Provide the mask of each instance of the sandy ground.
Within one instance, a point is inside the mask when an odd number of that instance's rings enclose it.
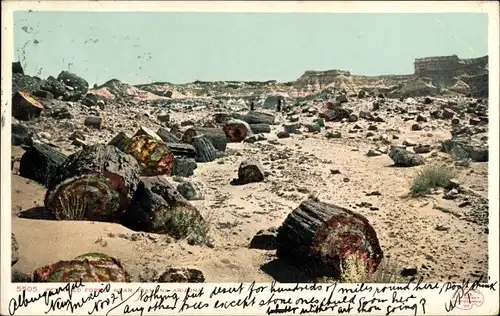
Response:
[[[171,243],[165,236],[132,231],[118,224],[80,221],[76,222],[21,218],[17,215],[38,212],[35,208],[43,206],[44,189],[39,185],[16,174],[18,162],[12,174],[12,230],[19,244],[20,260],[12,269],[30,274],[35,268],[92,251],[103,252],[119,259],[134,278],[146,280],[156,273],[162,273],[167,266],[197,268],[203,271],[207,282],[268,282],[274,278],[280,281],[295,281],[301,278],[301,272],[276,260],[275,251],[248,248],[251,239],[257,231],[281,224],[287,215],[311,193],[317,194],[320,200],[348,207],[366,216],[375,228],[386,258],[401,268],[416,267],[419,275],[427,277],[429,281],[459,281],[465,277],[488,273],[488,235],[484,227],[458,217],[468,209],[458,207],[457,201],[443,199],[441,194],[418,198],[407,198],[412,179],[421,167],[395,169],[389,156],[367,157],[364,153],[376,147],[370,140],[347,133],[352,124],[326,123],[335,130],[342,130],[342,139],[326,139],[323,131],[319,134],[294,135],[290,138],[277,140],[276,146],[268,142],[232,144],[227,146],[239,154],[233,154],[210,163],[198,164],[193,180],[202,185],[205,200],[192,202],[210,222],[214,248],[188,245],[184,242]],[[236,176],[239,163],[247,157],[259,158],[270,175],[264,182],[233,187],[229,182]],[[461,183],[487,197],[487,163],[472,163],[469,168],[456,167],[457,178]],[[435,144],[451,136],[448,132],[436,129],[430,138],[425,131],[410,131],[411,122],[396,121],[386,125],[399,124],[401,141],[407,139]],[[454,165],[448,155],[439,153],[434,157],[424,153],[431,163]],[[12,155],[19,158],[22,154],[22,149],[12,146]],[[359,206],[362,202],[370,203],[375,209]],[[366,129],[368,122],[360,121],[358,125]],[[276,125],[269,139],[282,127]],[[331,168],[339,170],[340,174],[330,173]],[[447,227],[447,232],[435,228],[439,226]],[[377,190],[381,195],[366,195]]]

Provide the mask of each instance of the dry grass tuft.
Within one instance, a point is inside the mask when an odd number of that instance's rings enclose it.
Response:
[[[412,197],[422,196],[429,193],[430,189],[440,187],[447,188],[450,184],[450,180],[453,178],[454,174],[453,170],[451,168],[444,166],[437,166],[426,166],[421,169],[413,181],[411,187],[410,192]]]

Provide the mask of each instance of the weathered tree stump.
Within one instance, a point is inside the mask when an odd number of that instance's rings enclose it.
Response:
[[[88,253],[79,256],[72,260],[68,261],[61,261],[36,269],[33,274],[33,282],[55,282],[62,283],[82,281],[83,282],[131,282],[131,277],[123,267],[120,261],[114,258],[101,253]]]
[[[148,135],[139,135],[132,138],[125,148],[125,152],[133,156],[139,163],[141,167],[141,175],[144,176],[167,175],[171,174],[173,164],[175,159],[174,155],[170,149],[162,140],[154,138]]]
[[[21,156],[19,170],[21,176],[35,181],[47,187],[50,185],[51,178],[62,164],[66,160],[67,156],[58,151],[54,148],[48,145],[38,142],[33,142],[31,146],[26,148],[26,152]]]
[[[45,107],[41,103],[28,93],[22,91],[18,91],[13,95],[12,100],[12,116],[19,120],[27,121],[32,120],[40,116]]]
[[[251,129],[254,134],[269,133],[271,132],[271,129],[269,124],[262,123],[260,124],[250,124],[250,127]]]
[[[200,135],[198,136],[194,136],[192,142],[193,146],[196,151],[196,156],[195,158],[196,162],[210,162],[215,160],[218,156],[218,152],[206,135]]]
[[[130,205],[123,219],[123,224],[132,230],[159,233],[165,233],[177,237],[186,237],[181,235],[189,230],[189,225],[193,226],[200,224],[204,224],[204,219],[195,207],[190,204],[176,189],[176,188],[163,177],[155,176],[157,177],[145,177],[141,178]],[[190,216],[189,220],[184,222],[176,222],[172,216],[186,216]]]
[[[205,135],[211,142],[214,147],[218,150],[222,152],[226,150],[227,144],[227,138],[225,132],[220,128],[210,128],[198,127],[194,127],[186,130],[181,140],[185,143],[192,144],[193,140],[193,137],[201,135]]]
[[[164,128],[159,128],[156,133],[165,143],[179,143],[180,141],[180,139],[173,133]]]
[[[271,125],[275,124],[275,116],[270,114],[265,113],[256,111],[250,111],[245,115],[244,115],[242,119],[249,124],[262,124],[262,123]]]
[[[49,184],[45,199],[45,207],[52,212],[56,219],[65,220],[88,220],[116,222],[120,219],[127,207],[140,179],[140,166],[136,159],[113,146],[91,145],[69,156],[57,169]]]
[[[225,133],[228,140],[228,142],[241,142],[245,139],[253,134],[250,125],[244,121],[240,120],[229,120],[223,128],[223,130]]]
[[[277,243],[277,256],[295,263],[308,266],[313,274],[319,276],[339,277],[341,260],[353,254],[360,254],[370,271],[374,272],[382,259],[383,255],[375,230],[364,216],[347,209],[334,205],[309,199],[303,202],[289,214],[278,230]]]

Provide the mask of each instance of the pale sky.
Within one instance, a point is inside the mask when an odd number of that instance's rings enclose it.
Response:
[[[132,84],[163,81],[182,83],[198,80],[265,80],[294,81],[305,71],[334,69],[347,70],[357,75],[412,74],[414,58],[457,54],[461,58],[481,57],[488,54],[487,14],[474,13],[384,14],[354,13],[246,13],[98,12],[29,12],[15,11],[14,16],[14,59],[22,61],[26,73],[44,78],[50,75],[57,76],[61,70],[69,70],[86,79],[91,84],[101,84],[113,78]]]

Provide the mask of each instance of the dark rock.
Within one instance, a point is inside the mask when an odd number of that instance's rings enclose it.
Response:
[[[413,149],[415,153],[419,154],[428,153],[431,151],[431,146],[427,144],[417,144]]]
[[[29,127],[25,124],[20,122],[14,118],[12,118],[11,129],[11,144],[15,146],[27,145],[31,145],[32,143],[32,138],[34,134],[34,131]]]
[[[42,82],[40,88],[46,91],[47,91],[51,92],[54,97],[55,98],[59,98],[63,96],[66,92],[66,86],[55,78],[51,76],[50,75],[47,79]]]
[[[66,71],[63,71],[58,75],[57,80],[74,89],[68,93],[67,100],[73,101],[77,101],[87,93],[89,86],[88,82],[82,78],[70,72]]]
[[[442,142],[442,151],[450,154],[458,158],[462,159],[466,159],[468,158],[476,162],[487,162],[489,158],[489,153],[488,144],[482,143],[476,140],[473,141],[470,137],[461,136],[459,137],[453,137],[449,139]]]
[[[203,200],[204,198],[200,188],[197,184],[196,184],[192,182],[187,181],[180,183],[177,187],[178,192],[185,198],[188,200]]]
[[[400,147],[392,146],[388,156],[394,161],[395,166],[406,167],[411,167],[421,165],[425,163],[425,159],[421,156],[417,154],[408,151]]]
[[[336,139],[341,138],[341,133],[337,131],[333,132],[327,132],[325,136],[328,139]]]
[[[238,172],[238,178],[232,184],[245,184],[264,181],[265,176],[264,175],[264,170],[259,162],[253,158],[249,158],[242,162],[239,167]]]
[[[180,157],[176,157],[175,161],[174,162],[172,171],[172,175],[177,176],[188,177],[194,175],[194,171],[197,167],[196,161],[193,159]]]
[[[23,74],[24,76],[24,71],[21,62],[13,62],[12,65],[12,73],[15,74]]]
[[[249,248],[255,249],[272,250],[277,248],[277,244],[276,240],[278,233],[278,229],[274,227],[264,230],[262,230],[258,231],[256,235],[252,238]]]
[[[169,268],[159,277],[157,282],[162,283],[205,283],[205,278],[203,272],[200,270],[192,268]]]
[[[37,90],[33,92],[33,95],[37,97],[47,99],[49,100],[54,99],[54,95],[49,91],[43,90]]]
[[[289,133],[285,131],[281,131],[277,133],[277,137],[281,139],[284,138],[288,138],[290,137],[290,133]]]
[[[20,91],[13,95],[12,102],[12,116],[19,120],[27,121],[32,120],[39,117],[44,109],[44,107],[41,103],[28,93]]]
[[[411,268],[406,268],[402,269],[401,273],[400,273],[402,277],[406,277],[413,276],[417,274],[417,268],[415,267],[409,267]]]
[[[418,131],[422,130],[422,127],[419,125],[421,124],[415,123],[413,125],[412,123],[411,130],[414,131]]]

